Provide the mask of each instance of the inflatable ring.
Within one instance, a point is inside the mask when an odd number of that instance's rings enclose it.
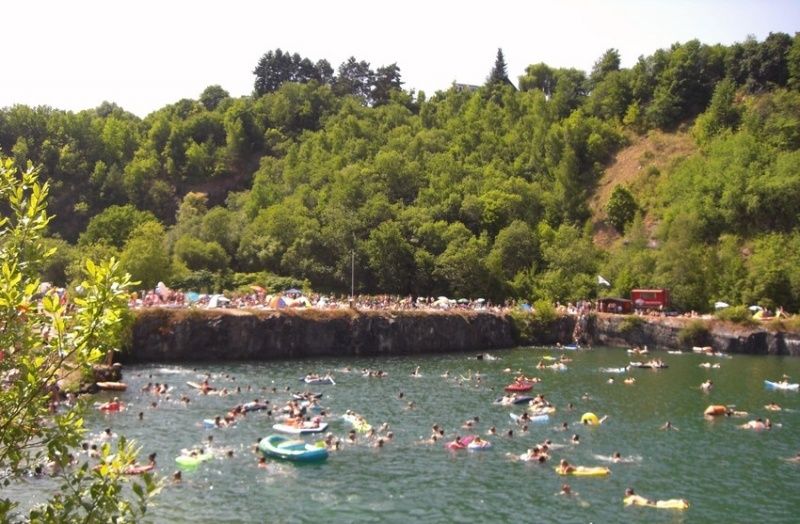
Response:
[[[581,423],[587,425],[598,425],[599,421],[598,417],[592,412],[587,412],[582,415],[581,419]]]

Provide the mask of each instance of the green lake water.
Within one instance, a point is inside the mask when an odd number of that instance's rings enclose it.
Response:
[[[499,360],[478,360],[471,354],[305,360],[205,365],[164,365],[128,366],[123,372],[130,389],[119,396],[130,406],[125,412],[105,415],[93,411],[87,422],[95,433],[104,427],[138,440],[143,457],[154,450],[158,455],[158,473],[167,476],[177,469],[174,460],[182,448],[203,444],[211,434],[217,447],[234,449],[233,458],[217,458],[183,474],[183,483],[167,485],[148,513],[150,522],[618,522],[797,522],[800,517],[800,465],[783,460],[800,451],[800,392],[765,390],[763,379],[778,380],[783,373],[800,380],[800,359],[745,356],[726,358],[655,353],[671,366],[659,371],[636,369],[624,374],[605,373],[601,368],[624,366],[630,359],[624,350],[606,348],[564,353],[573,359],[566,371],[536,370],[540,357],[556,353],[544,349],[519,348],[490,353]],[[198,423],[256,397],[280,404],[289,398],[287,390],[305,390],[297,379],[308,371],[332,371],[337,384],[312,388],[323,393],[322,404],[331,411],[329,430],[344,439],[350,427],[339,418],[348,408],[362,414],[376,428],[387,421],[395,439],[380,450],[363,441],[333,453],[325,464],[305,465],[271,461],[268,468],[258,468],[252,448],[258,439],[273,432],[266,412],[251,413],[233,428],[205,430]],[[558,409],[547,423],[532,424],[526,434],[512,422],[508,413],[521,413],[524,408],[492,405],[511,378],[506,367],[543,379],[533,390],[544,394]],[[489,437],[494,448],[485,452],[447,451],[442,444],[421,444],[435,422],[446,429],[448,439],[473,432],[484,436],[493,424],[501,435]],[[692,506],[685,511],[622,507],[626,486],[651,499],[687,498]],[[608,465],[612,472],[604,478],[559,477],[552,468],[562,457],[576,465]],[[562,445],[545,465],[512,461],[506,454],[518,455],[545,438]],[[201,380],[208,371],[214,386],[245,389],[241,395],[201,396],[185,382]],[[701,414],[708,404],[726,404],[751,413],[748,417],[707,421]],[[139,392],[146,382],[165,382],[174,387],[168,400]],[[736,427],[759,416],[771,418],[777,427],[760,433]],[[585,411],[610,416],[602,426],[583,426],[578,422]],[[610,465],[598,458],[618,451],[636,462]],[[390,374],[385,378],[363,378],[360,368],[382,369]],[[565,479],[579,495],[572,497],[556,496]],[[480,417],[474,431],[461,428],[466,419]],[[716,386],[705,394],[698,386],[709,377]],[[771,413],[763,405],[775,401],[785,410]],[[15,490],[36,492],[37,480]],[[699,368],[701,362],[720,363],[720,369]],[[188,407],[177,401],[182,393],[192,397]],[[659,430],[668,419],[679,431]],[[637,378],[634,386],[621,383],[626,375]],[[572,445],[572,434],[579,434],[580,445]],[[570,423],[567,432],[558,430],[562,422]],[[420,365],[421,378],[409,376]]]

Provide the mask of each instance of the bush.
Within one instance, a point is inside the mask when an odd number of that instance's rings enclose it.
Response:
[[[718,319],[744,325],[752,325],[756,323],[752,318],[750,312],[746,306],[742,305],[740,306],[732,306],[718,311],[714,316]]]
[[[706,324],[702,321],[698,320],[694,320],[681,329],[678,335],[678,341],[681,346],[701,346],[710,345],[710,333]]]
[[[559,316],[551,301],[544,299],[539,300],[535,301],[533,306],[535,319],[542,324],[548,324],[554,321]]]
[[[636,315],[628,315],[621,320],[618,329],[620,333],[625,334],[629,333],[643,324],[644,320],[640,317]]]

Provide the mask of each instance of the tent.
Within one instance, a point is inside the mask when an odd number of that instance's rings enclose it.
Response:
[[[267,307],[274,309],[281,309],[287,307],[287,302],[283,297],[279,296],[275,296],[267,302]]]
[[[230,303],[230,299],[229,299],[223,295],[217,294],[211,296],[209,300],[208,307],[211,308],[223,307],[227,304]]]
[[[286,300],[287,306],[297,308],[300,307],[310,307],[311,305],[310,301],[305,296],[301,296],[296,298]]]

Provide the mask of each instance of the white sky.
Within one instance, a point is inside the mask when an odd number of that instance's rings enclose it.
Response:
[[[218,84],[235,96],[251,94],[254,78],[252,71],[264,52],[280,48],[313,60],[326,58],[335,69],[351,55],[370,63],[373,69],[397,62],[407,89],[423,90],[429,95],[456,82],[482,84],[492,68],[498,46],[504,50],[509,76],[514,82],[529,64],[543,62],[555,67],[574,67],[588,71],[596,59],[608,48],[618,48],[625,68],[659,48],[696,38],[707,44],[742,42],[750,33],[761,41],[771,32],[800,32],[800,1],[780,0],[634,0],[466,1],[406,0],[399,2],[348,0],[247,1],[239,0],[9,0],[0,9],[0,40],[3,52],[0,86],[0,108],[16,104],[43,105],[72,110],[91,109],[107,99],[140,116],[183,98],[197,98],[207,85]]]

